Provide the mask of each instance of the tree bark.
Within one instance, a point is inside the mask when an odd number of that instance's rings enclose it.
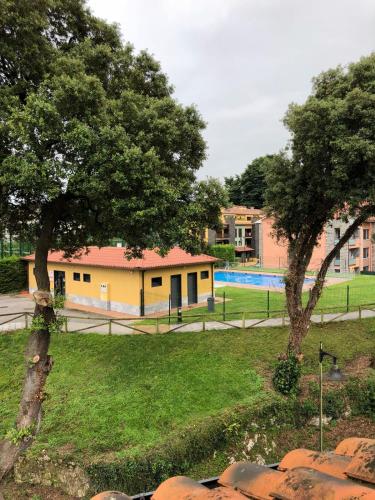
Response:
[[[375,207],[368,206],[363,209],[361,213],[347,229],[339,241],[324,259],[318,272],[313,286],[310,291],[308,300],[306,306],[303,308],[302,297],[305,274],[313,252],[317,235],[312,234],[310,237],[301,238],[301,241],[294,245],[293,251],[286,276],[286,283],[285,288],[287,308],[290,320],[290,331],[288,345],[288,354],[301,355],[302,342],[309,330],[312,313],[322,293],[326,275],[330,265],[335,256],[350,238],[358,227],[371,215],[374,213]]]
[[[35,304],[34,319],[42,318],[43,324],[39,329],[31,331],[25,352],[26,372],[23,389],[16,425],[17,431],[24,431],[25,435],[14,442],[6,439],[0,442],[0,482],[11,469],[12,469],[19,455],[30,446],[39,428],[41,420],[42,404],[45,397],[44,388],[47,377],[52,367],[53,362],[48,353],[50,339],[49,324],[55,320],[47,266],[48,255],[53,229],[52,219],[48,219],[41,229],[41,233],[36,245],[35,258],[35,274],[38,290],[34,295]]]

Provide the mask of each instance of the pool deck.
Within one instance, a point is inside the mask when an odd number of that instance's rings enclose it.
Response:
[[[260,290],[268,290],[281,293],[284,293],[286,287],[282,286],[279,287],[275,286],[266,286],[247,284],[238,283],[215,280],[215,287],[217,288],[226,286],[231,287],[245,288],[249,289]],[[232,272],[237,273],[256,274],[260,274],[272,276],[284,276],[286,273],[274,273],[263,271],[232,270],[218,268],[214,271],[221,272]],[[342,283],[346,281],[351,281],[347,278],[338,278],[328,277],[325,281],[325,286],[329,286]],[[308,275],[304,278],[314,280],[312,283],[306,283],[303,287],[303,291],[307,291],[313,287],[315,281],[315,276]]]

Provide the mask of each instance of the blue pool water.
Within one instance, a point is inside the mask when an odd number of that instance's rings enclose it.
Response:
[[[266,287],[270,287],[283,288],[284,286],[283,277],[281,276],[268,274],[261,274],[241,272],[229,271],[216,271],[214,275],[216,282],[222,282],[231,283],[252,285]],[[305,284],[311,283],[315,280],[307,278],[305,280]]]

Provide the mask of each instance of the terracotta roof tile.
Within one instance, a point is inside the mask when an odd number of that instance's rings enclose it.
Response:
[[[298,467],[285,472],[282,480],[271,494],[274,498],[285,500],[352,500],[356,499],[365,500],[375,500],[375,491],[360,484],[355,483],[346,479],[340,479],[318,471],[311,468]]]
[[[346,469],[345,472],[350,478],[353,478],[373,484],[375,484],[375,445],[367,444],[368,445],[363,444],[358,452],[354,456],[351,460]],[[375,491],[374,496],[375,498]]]
[[[209,488],[187,477],[181,476],[173,477],[161,483],[152,496],[147,494],[144,498],[158,500],[242,500],[246,499],[269,500],[273,498],[284,500],[352,500],[356,499],[365,500],[375,500],[375,440],[351,438],[340,443],[336,449],[341,454],[330,452],[321,453],[303,449],[297,449],[287,454],[279,464],[280,471],[248,462],[241,462],[235,463],[228,467],[217,480],[209,480]],[[142,494],[136,498],[143,498]],[[98,500],[102,497],[93,497]]]
[[[251,498],[271,500],[270,492],[271,493],[282,479],[284,475],[283,473],[263,466],[248,462],[237,462],[228,467],[223,473],[218,480],[219,484],[238,490],[245,495],[250,496]]]
[[[246,497],[230,488],[216,488],[211,490],[206,487],[187,477],[183,476],[176,476],[164,481],[157,489],[152,497],[152,500],[246,500]]]
[[[339,455],[345,455],[353,457],[363,446],[370,445],[375,445],[375,439],[361,438],[352,437],[345,439],[338,444],[334,452]]]
[[[321,453],[305,449],[296,449],[288,453],[287,453],[279,464],[278,469],[284,471],[298,467],[308,467],[331,475],[342,479],[346,479],[345,471],[353,458],[339,455],[332,452],[323,452]]]
[[[125,248],[117,247],[104,247],[102,248],[91,246],[87,255],[84,251],[81,255],[68,259],[64,259],[62,251],[50,252],[48,258],[48,262],[70,264],[92,266],[111,268],[134,269],[149,269],[170,267],[217,262],[220,259],[203,254],[193,256],[182,249],[178,247],[173,247],[165,257],[161,257],[155,250],[145,250],[143,253],[143,258],[133,258],[129,260],[124,256]],[[32,261],[35,260],[35,254],[24,257],[24,260]]]
[[[264,212],[260,209],[259,209],[252,207],[249,208],[245,206],[240,206],[234,205],[234,206],[222,209],[222,213],[224,214],[243,215],[263,215]]]

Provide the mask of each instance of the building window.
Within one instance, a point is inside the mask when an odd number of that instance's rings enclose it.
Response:
[[[369,266],[364,266],[363,269],[364,272],[368,272],[369,270]]]
[[[335,269],[335,273],[340,273],[340,269]]]
[[[334,234],[335,240],[341,239],[340,238],[340,228],[335,228],[334,230]]]
[[[369,248],[363,248],[363,258],[365,259],[369,257]]]
[[[209,277],[209,271],[201,271],[200,277],[202,278],[200,279],[208,279]]]
[[[368,240],[369,238],[369,229],[363,229],[363,238],[364,240]]]
[[[151,286],[154,287],[162,286],[162,277],[153,277],[151,280]]]
[[[76,272],[74,272],[73,275],[73,280],[76,281],[80,281],[80,273]]]
[[[87,283],[90,283],[91,281],[91,275],[89,274],[85,274],[84,272],[83,277],[83,281]]]

